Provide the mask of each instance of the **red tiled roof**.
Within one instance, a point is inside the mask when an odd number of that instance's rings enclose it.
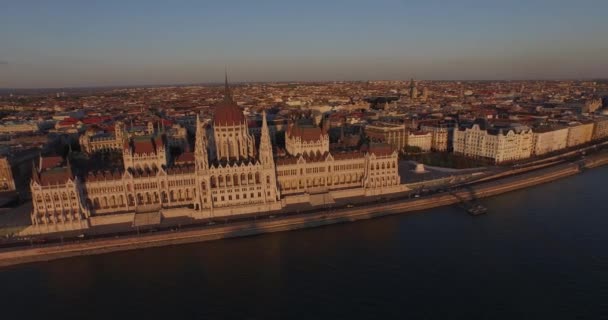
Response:
[[[315,126],[302,126],[296,123],[296,124],[292,125],[288,127],[288,134],[293,137],[299,137],[303,141],[309,142],[312,141],[316,141],[320,140],[322,135],[323,135],[323,131],[319,127]]]
[[[413,135],[427,135],[428,133],[429,132],[421,131],[410,131],[410,134]]]
[[[162,136],[158,136],[154,138],[150,137],[138,137],[133,139],[131,143],[125,142],[124,148],[132,148],[133,154],[147,154],[156,153],[159,147],[163,145]]]
[[[353,159],[362,158],[366,155],[364,153],[357,151],[353,151],[355,152],[342,152],[332,153],[333,158],[337,160],[348,159]]]
[[[142,154],[147,153],[145,154],[155,153],[155,147],[152,141],[134,141],[133,144],[133,153],[136,154]]]
[[[118,170],[111,171],[107,170],[105,171],[101,171],[89,172],[87,176],[85,177],[85,181],[90,182],[98,181],[111,180],[119,180],[122,178],[122,174],[123,173]]]
[[[320,162],[325,161],[330,154],[335,160],[352,159],[362,158],[366,155],[363,152],[357,151],[336,152],[334,153],[327,152],[321,153],[317,151],[316,153],[305,153],[301,155],[308,163],[313,162]],[[276,160],[277,165],[283,165],[296,164],[299,159],[299,156],[287,156],[283,157],[278,157]]]
[[[60,165],[63,161],[62,157],[58,156],[52,156],[50,157],[41,157],[40,166],[40,170],[45,170],[47,169],[56,167]]]
[[[138,169],[134,170],[130,170],[131,173],[134,178],[139,178],[146,177],[155,176],[159,170],[154,165],[152,168]]]
[[[71,170],[68,168],[54,168],[54,169],[46,171],[41,172],[39,178],[36,180],[42,185],[58,185],[65,184],[68,180],[72,178]]]
[[[64,126],[72,125],[76,124],[79,120],[74,118],[68,117],[59,122],[59,125]]]
[[[283,165],[296,164],[298,160],[297,158],[293,157],[280,157],[276,159],[276,164],[279,165]]]
[[[172,167],[167,169],[167,174],[171,175],[192,173],[196,170],[193,164],[183,164],[185,165],[180,165]]]
[[[392,154],[394,152],[394,148],[389,144],[383,143],[372,143],[369,147],[368,152],[374,154],[378,156],[384,156]]]
[[[223,101],[216,105],[214,117],[214,121],[213,121],[215,125],[224,125],[231,126],[241,124],[245,121],[245,117],[242,111],[239,106],[230,99],[224,99]]]
[[[318,150],[316,153],[311,153],[313,152],[301,154],[303,155],[302,156],[306,161],[307,162],[320,162],[325,161],[325,160],[329,154],[329,152],[320,153]]]
[[[102,116],[98,117],[95,117],[83,118],[82,121],[84,124],[97,124],[105,121],[111,119],[111,117],[109,116]]]
[[[191,163],[195,161],[195,157],[193,152],[184,152],[178,156],[175,161],[175,163]]]

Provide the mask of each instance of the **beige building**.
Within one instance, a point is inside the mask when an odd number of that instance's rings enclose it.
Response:
[[[295,123],[288,126],[285,135],[285,144],[286,150],[290,155],[310,154],[323,153],[329,150],[329,136],[327,132],[321,128],[306,121],[300,120]]]
[[[10,163],[6,157],[0,157],[0,191],[16,191],[15,183],[12,172],[12,169]]]
[[[33,121],[3,121],[0,125],[0,133],[18,133],[35,132],[39,131],[39,126],[37,122]]]
[[[608,137],[608,117],[606,118],[599,118],[595,120],[594,129],[592,139],[595,140],[603,139]]]
[[[105,171],[90,171],[85,174],[75,174],[69,162],[57,157],[41,157],[39,163],[34,169],[31,186],[34,207],[31,217],[35,230],[40,233],[80,229],[114,223],[131,223],[134,227],[142,223],[155,224],[168,217],[184,217],[199,219],[277,210],[287,205],[308,202],[316,206],[321,198],[323,203],[332,202],[334,198],[374,195],[407,190],[401,183],[398,171],[398,154],[394,148],[384,143],[371,143],[367,149],[330,151],[327,135],[323,130],[296,122],[289,131],[288,150],[286,155],[279,157],[274,154],[265,112],[260,131],[259,146],[248,129],[243,113],[233,101],[227,83],[225,99],[217,106],[211,126],[206,126],[197,116],[194,152],[186,152],[171,160],[167,150],[167,137],[162,131],[151,135],[126,138],[121,146],[124,166]]]
[[[593,99],[588,99],[584,104],[581,110],[584,113],[592,113],[596,111],[602,107],[602,99],[600,98],[591,98]]]
[[[519,160],[528,158],[531,156],[533,145],[533,137],[532,130],[526,126],[514,125],[503,127],[498,127],[482,128],[479,124],[475,123],[470,127],[460,128],[454,131],[454,153],[473,158],[481,158],[490,159],[497,163]]]
[[[384,122],[375,122],[370,124],[365,127],[365,132],[368,137],[373,141],[378,141],[385,142],[391,145],[398,150],[402,150],[407,144],[407,133],[405,128],[405,124],[399,124]]]
[[[168,151],[163,140],[163,136],[159,135],[152,136],[138,136],[128,140],[125,140],[122,151],[125,172],[130,169],[141,171],[154,171],[167,166],[168,158]]]
[[[418,147],[423,152],[427,152],[431,150],[432,146],[432,136],[433,136],[431,132],[419,131],[409,131],[407,138],[407,145],[413,147]]]
[[[113,134],[104,132],[99,133],[93,128],[89,128],[84,134],[79,137],[79,142],[82,149],[85,153],[106,152],[113,151],[120,152],[123,148],[125,141],[134,138],[142,136],[152,136],[158,133],[164,135],[168,146],[180,147],[183,151],[188,147],[187,135],[187,129],[179,124],[174,124],[165,131],[164,125],[155,128],[153,122],[148,122],[148,124],[143,132],[132,131],[128,131],[125,125],[122,121],[117,121],[114,126],[114,130]]]
[[[124,145],[124,140],[127,136],[125,133],[125,127],[123,122],[117,121],[115,124],[115,130],[114,134],[98,133],[95,130],[89,129],[79,138],[79,143],[83,151],[87,153],[93,153],[101,151],[105,152],[112,151],[120,151]]]
[[[586,143],[591,141],[593,134],[594,126],[593,122],[586,123],[576,122],[570,122],[569,125],[569,130],[567,140],[567,147],[571,147]]]
[[[423,132],[427,132],[431,133],[431,149],[434,151],[444,152],[448,150],[448,146],[449,128],[444,125],[432,125],[421,125],[421,129]]]
[[[566,148],[567,144],[569,128],[567,127],[551,127],[547,128],[537,128],[533,129],[533,155],[541,155],[560,150]]]
[[[85,205],[82,186],[79,178],[73,174],[69,163],[65,164],[60,157],[41,157],[38,166],[34,168],[30,185],[32,196],[33,207],[31,216],[33,225],[55,226],[60,224],[62,230],[79,229],[89,227],[88,220],[90,216],[90,211]],[[52,232],[57,228],[46,228],[46,231]]]
[[[332,152],[329,148],[329,143],[323,143],[323,149],[314,148],[302,153],[295,153],[288,150],[302,150],[304,146],[295,146],[288,148],[286,156],[277,158],[277,174],[280,191],[284,195],[293,195],[305,193],[312,194],[322,193],[334,190],[349,188],[378,188],[399,186],[400,178],[397,170],[398,154],[394,147],[386,143],[372,143],[367,151],[356,150]],[[320,141],[327,138],[323,131],[300,125],[296,123],[291,130],[286,131],[293,141]],[[286,134],[286,145],[288,140]]]

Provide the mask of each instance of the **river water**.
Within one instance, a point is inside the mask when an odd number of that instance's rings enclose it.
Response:
[[[0,302],[2,319],[78,318],[83,319],[146,318],[150,319],[213,318],[261,319],[276,318],[324,319],[363,318],[402,318],[569,319],[577,318],[592,319],[608,318],[608,193],[606,188],[608,166],[552,183],[483,200],[488,209],[488,215],[472,217],[457,207],[448,207],[354,223],[244,238],[76,258],[14,267],[0,271]]]

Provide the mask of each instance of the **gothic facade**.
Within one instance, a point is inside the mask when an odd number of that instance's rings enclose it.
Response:
[[[134,217],[141,213],[160,212],[163,217],[184,215],[194,218],[209,218],[282,209],[287,204],[305,201],[309,195],[324,194],[337,197],[360,196],[402,191],[398,169],[398,154],[389,144],[373,143],[360,149],[347,151],[330,151],[327,133],[316,127],[297,123],[289,127],[286,134],[286,153],[278,157],[275,151],[265,113],[263,111],[259,140],[254,137],[240,108],[233,100],[227,85],[224,100],[217,105],[210,125],[205,125],[197,116],[194,152],[186,151],[173,159],[168,152],[168,140],[162,131],[144,136],[120,138],[123,166],[111,170],[74,173],[69,161],[54,157],[41,158],[39,164],[34,166],[33,178],[30,185],[34,204],[32,223],[40,227],[41,233],[81,228],[109,223],[104,217]],[[117,132],[123,132],[122,128],[117,128]]]

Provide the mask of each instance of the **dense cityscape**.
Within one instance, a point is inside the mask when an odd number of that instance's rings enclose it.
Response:
[[[0,307],[5,319],[292,319],[608,319],[608,204],[605,185],[608,178],[608,0],[445,1],[380,0],[376,1],[118,1],[24,1],[3,1],[0,10]]]
[[[22,207],[22,215],[29,215],[30,232],[35,234],[86,229],[94,225],[129,223],[133,226],[158,225],[165,219],[187,217],[193,220],[281,210],[292,204],[326,205],[339,199],[401,193],[412,189],[410,183],[424,181],[430,177],[410,177],[412,163],[424,172],[424,166],[463,169],[479,167],[505,167],[530,158],[539,158],[608,138],[607,84],[599,81],[384,81],[315,83],[244,83],[229,85],[227,75],[225,85],[204,85],[52,91],[7,92],[0,97],[1,117],[3,206]]]

